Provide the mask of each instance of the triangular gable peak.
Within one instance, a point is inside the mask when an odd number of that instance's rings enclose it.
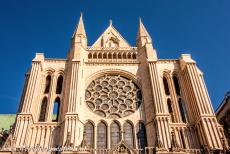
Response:
[[[131,48],[131,46],[129,44],[121,35],[113,26],[111,21],[110,20],[110,24],[109,26],[102,34],[92,46],[92,48]]]

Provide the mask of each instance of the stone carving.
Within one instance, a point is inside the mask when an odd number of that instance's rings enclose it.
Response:
[[[142,100],[142,95],[140,90],[136,84],[131,80],[119,75],[111,75],[107,74],[107,75],[102,76],[92,81],[89,85],[86,90],[85,96],[86,102],[89,108],[95,113],[103,117],[117,119],[115,118],[119,118],[127,116],[133,113],[138,109],[141,104]]]

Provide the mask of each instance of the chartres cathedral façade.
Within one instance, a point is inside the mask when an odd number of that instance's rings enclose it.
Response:
[[[222,126],[218,124],[203,78],[203,74],[189,54],[182,54],[179,59],[158,59],[156,51],[153,46],[151,38],[140,19],[136,42],[136,46],[131,46],[114,27],[111,21],[108,27],[92,46],[88,46],[82,15],[73,34],[70,49],[65,59],[54,59],[46,58],[43,53],[37,53],[32,62],[32,67],[26,75],[24,88],[13,132],[5,144],[20,148],[25,147],[29,148],[36,147],[44,148],[59,147],[70,147],[66,150],[56,151],[51,153],[74,154],[88,153],[101,154],[178,153],[209,153],[221,151],[228,146],[225,140]],[[29,150],[26,153],[37,153]]]

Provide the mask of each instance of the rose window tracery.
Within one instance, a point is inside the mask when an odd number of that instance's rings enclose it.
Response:
[[[89,108],[95,113],[103,117],[110,118],[119,118],[127,116],[135,112],[139,107],[142,101],[142,97],[141,92],[137,85],[131,80],[119,75],[109,75],[109,74],[100,77],[92,81],[89,85],[86,90],[85,97],[86,102]]]

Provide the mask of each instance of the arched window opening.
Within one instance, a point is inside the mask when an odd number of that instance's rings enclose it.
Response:
[[[180,136],[182,144],[182,148],[185,149],[186,147],[184,137],[182,130],[180,130],[179,134],[180,132]]]
[[[40,114],[39,118],[39,122],[45,122],[46,117],[47,103],[47,97],[44,97],[41,104]]]
[[[100,149],[106,149],[107,147],[107,128],[105,123],[101,122],[100,122],[97,127],[97,148]]]
[[[111,144],[111,148],[112,148],[117,145],[120,141],[121,140],[120,127],[118,123],[117,122],[113,122],[111,125],[110,132]]]
[[[99,53],[98,58],[98,59],[102,59],[102,53]]]
[[[127,54],[123,53],[122,58],[125,59],[126,59],[126,55]]]
[[[92,54],[90,52],[88,55],[88,59],[92,59]]]
[[[53,109],[52,121],[54,122],[58,122],[60,110],[60,99],[58,96],[55,100],[54,104]]]
[[[171,101],[170,99],[167,99],[168,112],[169,112],[171,119],[172,122],[175,122],[174,117],[174,115]]]
[[[103,59],[107,59],[106,53],[103,53]]]
[[[45,88],[44,93],[49,93],[51,82],[51,76],[49,74],[46,78]]]
[[[132,56],[132,59],[136,59],[136,55],[135,52]]]
[[[63,76],[59,76],[57,81],[56,94],[61,94],[62,90],[63,80]]]
[[[89,148],[94,148],[94,127],[92,123],[91,122],[87,122],[84,127],[84,132],[86,143],[88,144]]]
[[[117,59],[116,53],[113,53],[113,59]]]
[[[185,104],[182,100],[183,99],[179,98],[178,103],[179,103],[179,107],[181,115],[182,120],[184,123],[188,122],[187,114]]]
[[[170,93],[167,79],[165,78],[167,77],[163,77],[163,81],[165,93],[166,95],[170,95]]]
[[[133,128],[132,124],[131,124],[128,122],[127,121],[124,125],[124,140],[128,146],[129,145],[131,148],[134,148],[134,139],[133,132]]]
[[[122,59],[121,53],[118,54],[118,59]]]
[[[131,53],[128,54],[128,59],[131,59]]]
[[[173,76],[174,88],[175,86],[176,94],[179,95],[180,95],[181,91],[180,93],[180,88],[178,78],[175,76]]]
[[[112,59],[112,54],[110,52],[108,55],[108,59]]]
[[[93,59],[97,59],[97,53],[94,53],[93,55]]]
[[[143,154],[145,153],[145,150],[144,150],[147,145],[146,132],[145,126],[144,123],[140,122],[139,124],[138,122],[137,129],[137,135],[138,149],[143,149],[138,153]]]

